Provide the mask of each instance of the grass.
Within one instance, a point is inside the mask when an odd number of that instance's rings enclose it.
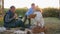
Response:
[[[60,34],[60,20],[58,18],[54,18],[53,16],[53,18],[49,17],[48,18],[44,18],[45,24],[45,25],[47,28],[47,34]]]
[[[60,20],[58,18],[50,17],[46,17],[48,18],[44,18],[45,24],[45,25],[47,28],[47,34],[60,34]],[[2,20],[4,19],[0,19],[0,26],[4,25],[3,24],[3,21]]]
[[[0,26],[3,26],[3,18],[4,17],[0,16]]]

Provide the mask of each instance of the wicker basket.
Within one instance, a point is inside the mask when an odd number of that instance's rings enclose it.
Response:
[[[33,34],[34,33],[36,33],[45,32],[46,28],[44,28],[46,27],[42,28],[39,26],[35,27],[32,29]]]

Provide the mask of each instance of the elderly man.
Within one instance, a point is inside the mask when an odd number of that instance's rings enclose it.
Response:
[[[25,25],[24,25],[23,21],[17,19],[16,21],[16,17],[15,8],[14,6],[11,6],[9,10],[7,12],[4,17],[4,27],[9,28],[20,27],[25,27]]]

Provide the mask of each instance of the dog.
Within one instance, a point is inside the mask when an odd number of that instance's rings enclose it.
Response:
[[[31,18],[33,16],[34,17],[33,19],[35,22],[34,23],[36,27],[33,28],[32,31],[34,34],[37,33],[46,34],[44,33],[45,29],[44,24],[44,20],[42,15],[40,11],[36,11],[34,12],[35,16],[34,16],[32,14]]]

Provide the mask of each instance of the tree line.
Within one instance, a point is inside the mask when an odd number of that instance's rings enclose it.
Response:
[[[59,17],[60,19],[60,9],[54,8],[46,8],[42,9],[43,12],[42,13],[43,17]],[[29,8],[18,8],[17,7],[16,12],[18,15],[18,16],[22,15],[20,16],[24,16],[26,12],[28,9]],[[9,10],[5,8],[4,11],[5,14],[7,10],[8,11]]]

